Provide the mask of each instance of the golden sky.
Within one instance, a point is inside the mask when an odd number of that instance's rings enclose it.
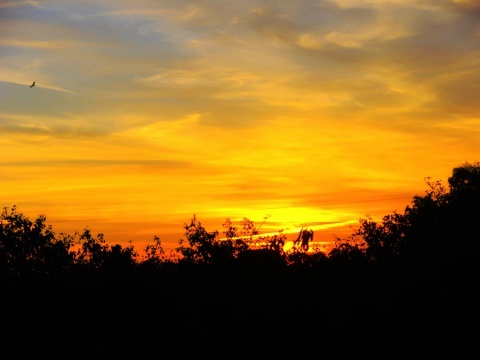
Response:
[[[127,244],[129,239],[138,251],[157,234],[167,249],[177,246],[185,224],[194,215],[209,231],[220,230],[227,217],[237,222],[245,216],[259,225],[267,218],[261,230],[295,232],[304,225],[316,230],[316,240],[328,242],[367,215],[379,218],[396,210],[401,212],[412,199],[426,190],[425,177],[446,182],[454,166],[480,160],[480,4],[479,0],[322,0],[232,1],[194,0],[4,1],[0,5],[0,207],[16,207],[31,219],[44,213],[55,232],[75,233],[88,226],[94,234],[104,233],[107,243]]]

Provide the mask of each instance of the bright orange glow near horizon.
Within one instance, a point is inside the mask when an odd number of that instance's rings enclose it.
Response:
[[[138,251],[158,235],[166,249],[174,249],[183,235],[183,227],[194,215],[209,231],[220,230],[227,217],[236,225],[244,217],[262,225],[261,232],[296,234],[303,226],[315,229],[315,241],[332,242],[333,235],[346,236],[362,217],[380,217],[403,209],[426,190],[425,177],[446,182],[455,166],[480,160],[480,7],[477,1],[376,0],[262,1],[223,2],[191,1],[106,0],[100,2],[8,1],[0,3],[0,207],[12,207],[32,218],[44,213],[55,232],[72,234],[89,226],[93,234],[103,233],[108,244],[131,242]]]

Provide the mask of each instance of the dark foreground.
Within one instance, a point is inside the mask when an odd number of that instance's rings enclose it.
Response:
[[[478,264],[446,266],[437,269],[400,267],[395,269],[353,269],[335,272],[281,270],[257,273],[189,270],[182,273],[113,273],[72,274],[54,281],[31,279],[22,285],[4,286],[1,293],[1,358],[116,359],[371,359],[459,359],[478,352],[479,301],[475,291],[479,288]]]

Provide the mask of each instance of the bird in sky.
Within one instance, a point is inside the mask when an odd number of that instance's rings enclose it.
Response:
[[[30,87],[31,89],[34,85],[35,87],[35,80]]]

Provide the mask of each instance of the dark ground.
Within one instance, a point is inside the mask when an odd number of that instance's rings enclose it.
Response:
[[[33,280],[22,285],[1,288],[1,351],[3,359],[25,358],[92,359],[412,359],[461,359],[471,352],[478,353],[479,302],[476,293],[479,287],[478,264],[458,268],[375,270],[355,269],[339,272],[272,272],[248,276],[239,273],[190,271],[182,274],[131,273],[122,275],[97,273],[69,276],[55,281]]]

